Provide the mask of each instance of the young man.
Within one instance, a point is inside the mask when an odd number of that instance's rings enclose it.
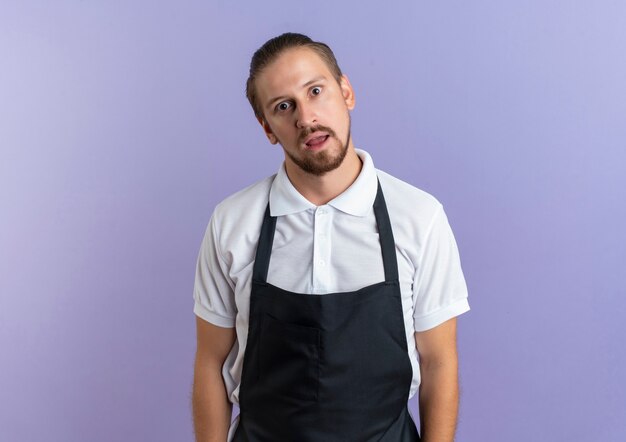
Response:
[[[197,441],[274,442],[278,441],[365,442],[453,441],[458,407],[456,316],[469,310],[466,287],[455,241],[442,206],[434,197],[375,168],[370,154],[354,147],[350,131],[350,111],[355,107],[355,93],[328,46],[291,32],[269,40],[253,55],[246,94],[270,144],[281,144],[286,157],[278,173],[227,198],[215,208],[200,249],[194,293],[198,340],[193,393],[194,421]],[[421,440],[406,403],[419,390]],[[239,405],[241,413],[231,425],[232,402]]]

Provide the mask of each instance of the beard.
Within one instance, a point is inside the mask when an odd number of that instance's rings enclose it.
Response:
[[[317,176],[321,176],[338,168],[342,163],[347,155],[351,134],[351,122],[349,117],[348,133],[344,144],[342,144],[333,130],[325,126],[317,125],[302,133],[299,139],[299,146],[307,136],[316,131],[323,131],[329,133],[329,141],[335,140],[341,144],[338,153],[328,148],[319,152],[310,152],[306,151],[299,156],[283,148],[288,157],[304,172]]]

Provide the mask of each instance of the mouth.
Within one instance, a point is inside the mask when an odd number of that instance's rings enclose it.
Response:
[[[327,140],[328,140],[329,136],[328,134],[314,134],[306,138],[304,145],[310,150],[317,150],[323,147]]]

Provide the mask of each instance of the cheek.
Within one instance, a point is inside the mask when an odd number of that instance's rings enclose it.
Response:
[[[289,128],[290,126],[290,121],[286,118],[284,118],[279,120],[275,120],[271,125],[272,128],[275,135],[282,139],[290,136]]]
[[[338,106],[334,108],[333,119],[338,130],[344,131],[348,131],[349,121],[349,110],[344,106]]]
[[[337,125],[338,124],[343,124],[343,122],[346,117],[347,109],[344,103],[340,101],[334,100],[330,100],[320,105],[319,110],[319,115],[323,121],[326,117],[328,123]]]

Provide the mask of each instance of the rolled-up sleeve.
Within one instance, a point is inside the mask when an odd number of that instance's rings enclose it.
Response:
[[[229,275],[229,265],[220,254],[218,238],[218,228],[215,214],[213,214],[205,232],[198,255],[193,295],[194,299],[194,313],[201,318],[217,326],[230,328],[235,326],[236,310],[234,299],[234,284]]]
[[[443,207],[439,205],[433,216],[426,236],[413,283],[414,323],[415,331],[425,331],[438,325],[469,310],[468,293],[464,276],[462,271],[459,253],[455,239]]]

